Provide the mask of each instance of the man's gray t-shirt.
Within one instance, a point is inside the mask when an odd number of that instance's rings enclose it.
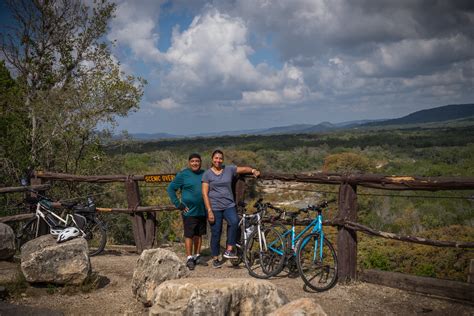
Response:
[[[209,184],[209,192],[208,194],[211,206],[213,210],[224,210],[231,207],[235,206],[232,189],[232,179],[236,176],[237,172],[237,166],[233,165],[223,166],[223,170],[221,174],[217,175],[210,169],[204,172],[202,178],[202,182]]]

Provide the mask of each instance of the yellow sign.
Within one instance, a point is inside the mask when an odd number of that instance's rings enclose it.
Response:
[[[171,182],[175,178],[175,174],[159,174],[157,175],[146,175],[144,176],[145,182]]]

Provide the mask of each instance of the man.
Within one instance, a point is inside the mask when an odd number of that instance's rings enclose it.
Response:
[[[207,219],[206,218],[206,211],[202,197],[201,182],[204,171],[201,168],[201,155],[194,153],[188,157],[188,167],[179,172],[167,188],[167,191],[171,201],[182,213],[187,261],[186,265],[190,270],[194,270],[196,264],[208,265],[200,257],[202,241],[202,235],[206,234]],[[178,198],[176,192],[181,191],[181,199]]]

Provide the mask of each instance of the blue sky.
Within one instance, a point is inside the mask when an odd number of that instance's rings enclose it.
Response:
[[[107,39],[118,41],[112,51],[125,73],[141,76],[148,81],[139,111],[119,121],[118,131],[124,129],[132,132],[185,134],[271,127],[303,123],[316,124],[323,121],[338,122],[355,120],[399,117],[415,111],[450,104],[474,102],[474,1],[443,1],[333,0],[230,0],[208,1],[197,0],[153,1],[138,0],[134,1],[117,1],[116,17],[111,21]]]

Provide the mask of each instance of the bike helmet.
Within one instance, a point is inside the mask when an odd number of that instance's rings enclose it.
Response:
[[[59,243],[67,241],[77,237],[81,236],[81,232],[77,228],[73,227],[66,227],[58,236],[57,243]]]

